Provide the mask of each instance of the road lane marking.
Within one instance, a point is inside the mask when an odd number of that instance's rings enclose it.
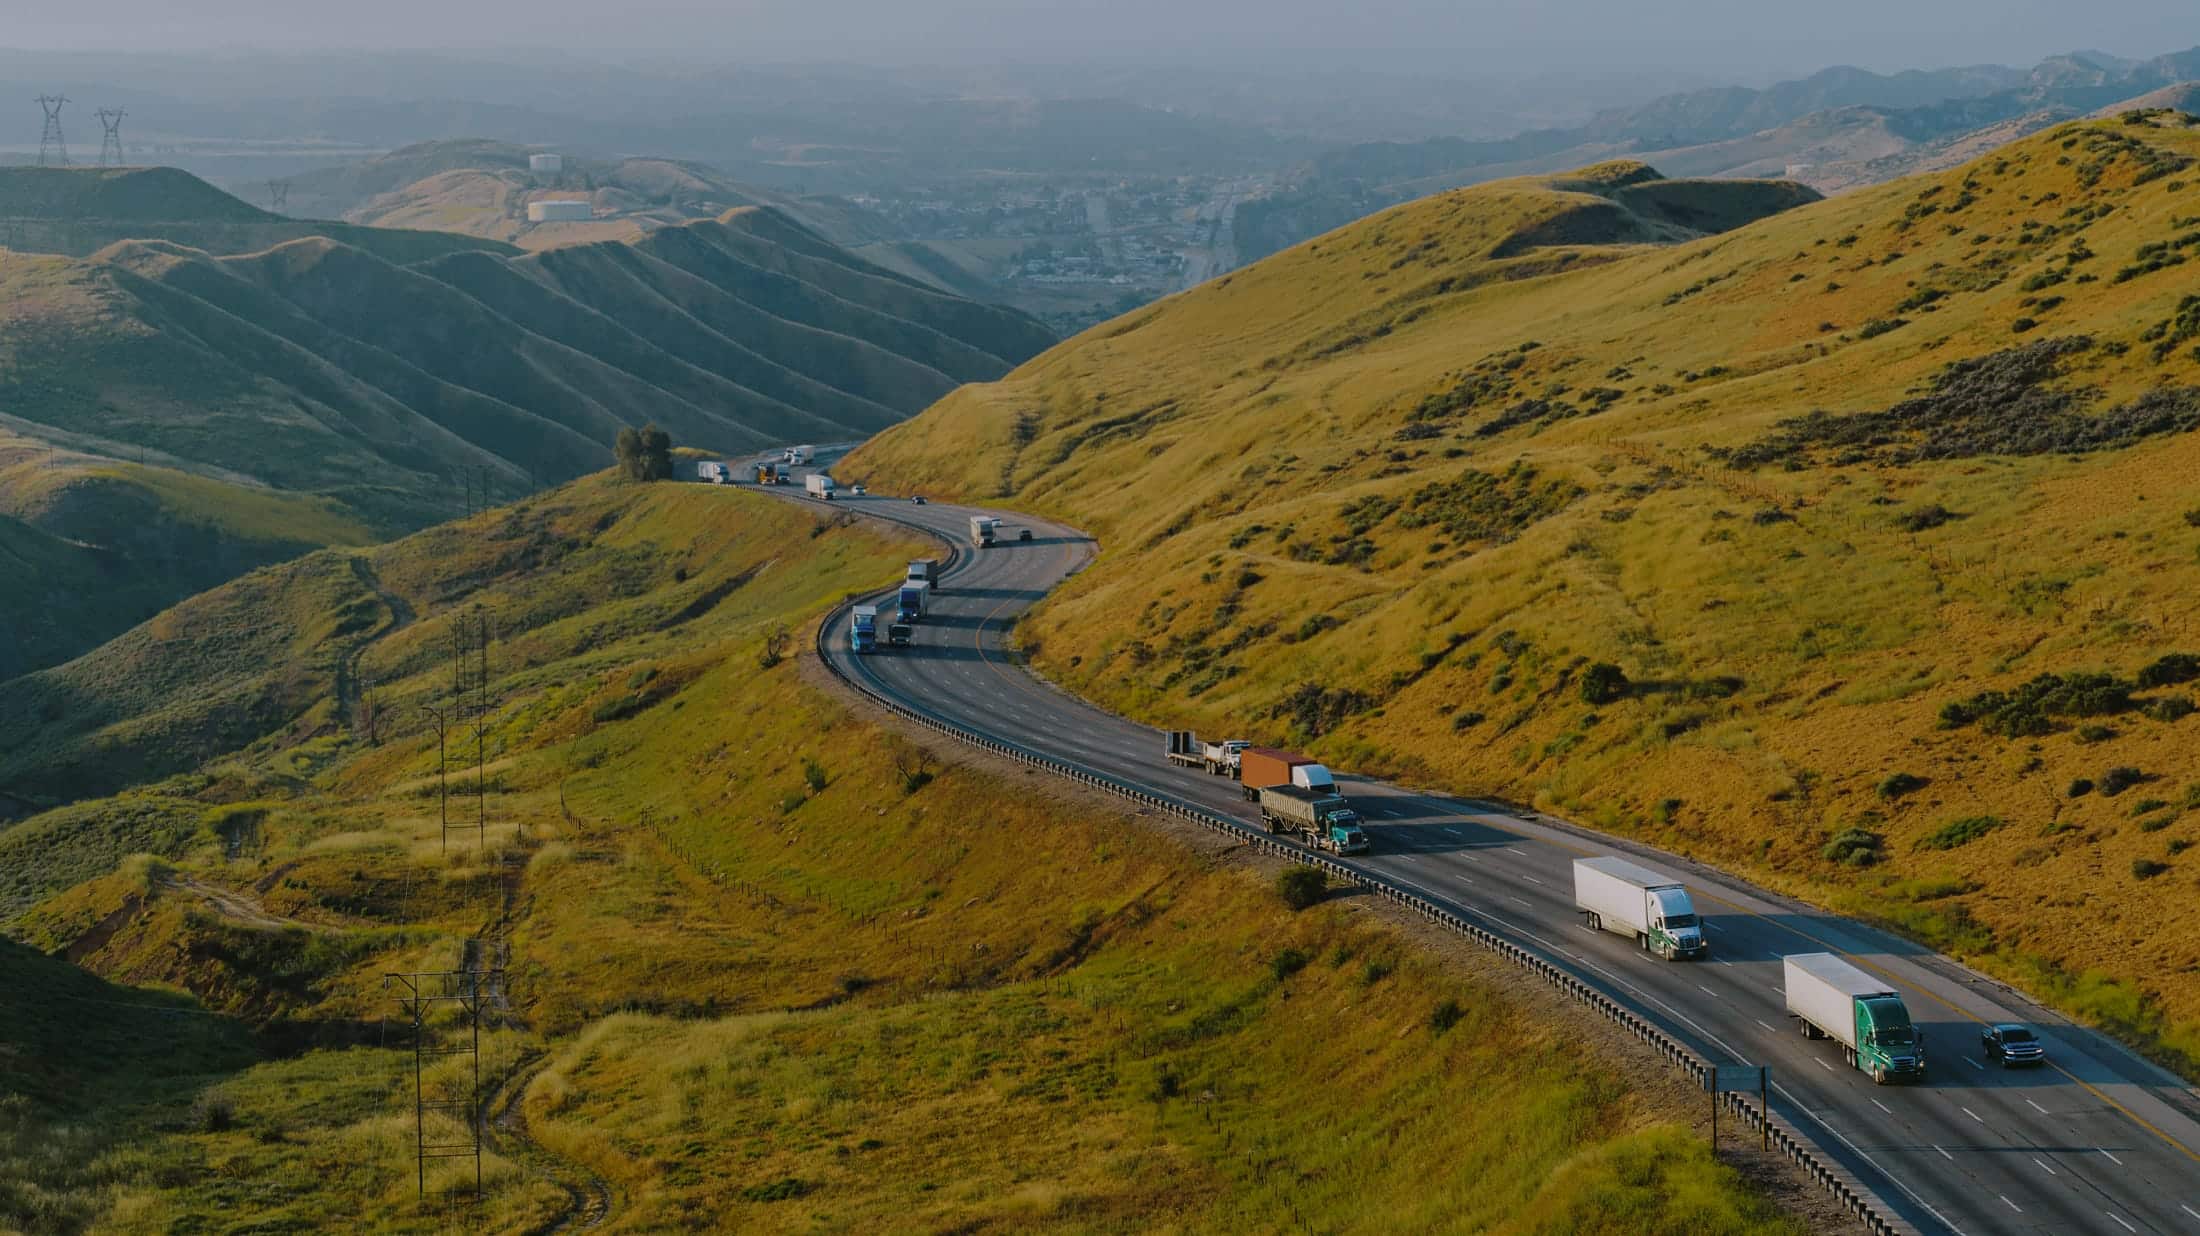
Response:
[[[1717,993],[1711,989],[1701,984],[1697,984],[1700,990],[1704,991],[1708,995],[1715,999],[1719,998]]]
[[[2180,1209],[2184,1210],[2187,1214],[2192,1215],[2196,1220],[2200,1220],[2200,1211],[2195,1211],[2191,1206],[2180,1204]]]
[[[2107,1157],[2119,1166],[2123,1166],[2122,1161],[2105,1148],[2099,1148],[2101,1154]]]
[[[1462,837],[1465,835],[1455,828],[1447,827],[1443,827],[1439,830],[1450,836],[1457,837]]]
[[[1983,1070],[1983,1065],[1976,1061],[1965,1057],[1965,1062],[1975,1069]]]
[[[2131,1224],[2120,1216],[2112,1212],[2104,1211],[2108,1216],[2129,1232],[2136,1233],[2137,1229]]]
[[[1814,1059],[1814,1062],[1828,1071],[1833,1071],[1832,1066],[1822,1059]]]
[[[1532,903],[1526,901],[1516,896],[1508,895],[1508,899],[1524,907],[1533,909]]]
[[[2047,1115],[2051,1114],[2046,1109],[2030,1099],[2026,1097],[2025,1102],[2043,1115]]]
[[[2050,1175],[2059,1175],[2059,1173],[2050,1165],[2041,1159],[2034,1157],[2033,1162],[2040,1167]]]
[[[1950,1161],[1954,1161],[1954,1156],[1937,1144],[1932,1147],[1943,1157]]]
[[[1873,1097],[1870,1101],[1883,1112],[1890,1115],[1894,1114],[1891,1108],[1887,1107],[1886,1105]]]
[[[1769,1024],[1764,1022],[1760,1019],[1752,1019],[1768,1032],[1777,1034],[1778,1032],[1774,1027]]]
[[[2011,1209],[2017,1213],[2022,1214],[2022,1208],[2019,1207],[2004,1194],[1997,1194],[2004,1203]]]
[[[1544,882],[1530,875],[1524,875],[1521,877],[1532,883],[1540,885]]]
[[[1961,1109],[1976,1122],[1983,1124],[1983,1119],[1965,1105]]]

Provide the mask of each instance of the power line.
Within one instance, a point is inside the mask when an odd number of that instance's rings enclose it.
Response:
[[[39,155],[39,167],[68,167],[69,163],[61,122],[62,108],[68,101],[63,94],[38,96],[38,101],[45,115]]]
[[[101,123],[104,134],[99,167],[122,167],[127,163],[120,135],[121,123],[127,113],[123,108],[101,108],[96,114]]]

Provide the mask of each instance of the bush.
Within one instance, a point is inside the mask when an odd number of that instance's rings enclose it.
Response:
[[[653,422],[638,430],[630,426],[620,429],[615,439],[615,456],[620,474],[630,481],[643,482],[669,479],[673,474],[670,436]]]
[[[199,1097],[194,1103],[190,1112],[190,1124],[196,1131],[212,1133],[228,1131],[234,1127],[236,1114],[233,1102],[225,1096],[217,1093],[209,1093]]]
[[[783,1177],[772,1181],[746,1186],[740,1189],[738,1194],[743,1200],[753,1202],[766,1202],[797,1199],[809,1193],[816,1187],[813,1183],[791,1177]]]
[[[1598,662],[1588,667],[1581,678],[1580,695],[1584,702],[1593,705],[1605,705],[1625,698],[1631,691],[1631,683],[1619,667],[1609,662]]]
[[[2116,737],[2118,732],[2112,727],[2096,724],[2090,724],[2079,728],[2077,734],[2078,740],[2089,744],[2107,741]]]
[[[2067,796],[2071,798],[2078,798],[2090,793],[2094,790],[2095,784],[2092,780],[2085,778],[2078,778],[2071,781],[2067,789]]]
[[[1452,718],[1452,727],[1456,733],[1480,724],[1486,719],[1485,714],[1471,709],[1462,711]]]
[[[1318,869],[1302,866],[1295,866],[1280,874],[1277,879],[1277,892],[1285,904],[1294,910],[1303,910],[1317,904],[1327,893],[1327,880],[1325,874]]]
[[[1394,970],[1394,963],[1385,958],[1369,958],[1363,965],[1359,981],[1363,987],[1370,987],[1388,977]]]
[[[1936,502],[1913,510],[1901,516],[1898,523],[1903,530],[1914,533],[1937,528],[1950,522],[1960,516]]]
[[[1429,1021],[1431,1031],[1436,1034],[1442,1034],[1453,1028],[1464,1019],[1465,1012],[1455,999],[1446,998],[1432,1010]]]
[[[1881,835],[1859,827],[1852,826],[1843,829],[1832,838],[1822,850],[1822,857],[1830,861],[1853,867],[1864,867],[1876,864],[1881,858],[1884,839]]]
[[[1896,330],[1908,324],[1907,319],[1897,318],[1889,319],[1872,319],[1861,326],[1857,332],[1860,339],[1869,340]]]
[[[2101,777],[2099,783],[2099,790],[2102,795],[2112,797],[2149,779],[2146,774],[2135,768],[2127,766],[2119,766],[2108,769]]]
[[[1922,788],[1929,783],[1927,779],[1904,772],[1896,772],[1885,779],[1877,786],[1877,792],[1881,798],[1890,800],[1899,798]]]
[[[813,794],[822,792],[828,784],[827,772],[820,762],[813,758],[804,758],[804,781]]]
[[[2005,821],[1995,816],[1983,815],[1953,821],[1918,842],[1920,849],[1948,850],[1960,847],[2005,826]]]
[[[1293,946],[1280,951],[1271,961],[1270,968],[1275,981],[1282,982],[1305,968],[1311,962],[1311,954]]]
[[[2190,696],[2167,696],[2150,702],[2144,710],[2145,715],[2158,722],[2171,723],[2191,714],[2197,709]]]
[[[2162,657],[2140,670],[2136,676],[2137,687],[2144,688],[2184,684],[2200,678],[2200,656],[2183,653],[2172,653]]]
[[[2134,878],[2141,880],[2150,879],[2170,870],[2169,864],[2149,859],[2140,858],[2132,860],[2131,871]]]

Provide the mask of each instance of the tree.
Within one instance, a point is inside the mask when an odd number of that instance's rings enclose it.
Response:
[[[615,438],[614,449],[619,471],[627,480],[641,482],[670,479],[673,474],[670,435],[651,422],[638,430],[630,426],[622,428]]]
[[[784,660],[792,644],[792,634],[786,626],[780,625],[767,636],[763,647],[758,656],[759,667],[765,669],[773,668]]]
[[[1284,903],[1294,910],[1303,910],[1319,902],[1327,895],[1327,879],[1323,872],[1311,867],[1293,866],[1280,874],[1277,880],[1277,890]]]
[[[1608,704],[1625,698],[1633,687],[1620,667],[1608,662],[1599,662],[1590,666],[1583,675],[1580,688],[1582,700],[1593,705]]]

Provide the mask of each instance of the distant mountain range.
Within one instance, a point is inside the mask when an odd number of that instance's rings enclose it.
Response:
[[[2086,52],[2054,57],[2028,69],[1982,66],[1883,75],[1843,66],[1763,89],[1732,87],[1691,91],[1601,113],[1581,126],[1536,130],[1499,140],[1440,139],[1360,144],[1322,154],[1303,167],[1287,189],[1240,206],[1235,226],[1242,258],[1257,259],[1380,209],[1444,189],[1619,157],[1640,158],[1673,175],[1743,177],[1788,176],[1830,193],[1961,162],[2000,142],[2200,78],[2200,48],[2139,62]]]
[[[604,467],[617,429],[654,420],[682,444],[731,453],[786,441],[856,439],[913,414],[965,381],[996,377],[1052,341],[1035,320],[940,292],[855,258],[777,210],[752,205],[635,237],[527,254],[491,239],[270,216],[175,170],[0,169],[0,227],[63,252],[0,255],[0,579],[0,678],[54,661],[121,631],[177,597],[316,544],[375,539],[460,514],[469,487],[507,497]],[[69,252],[108,236],[124,236],[83,257]]]

